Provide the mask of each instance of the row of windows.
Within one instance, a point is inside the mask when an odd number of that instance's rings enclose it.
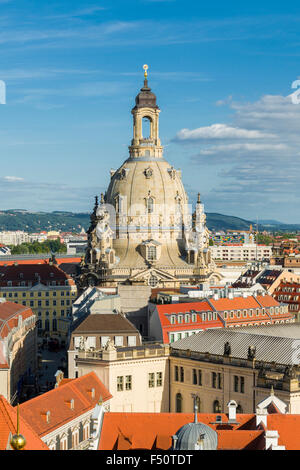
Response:
[[[50,286],[58,286],[69,285],[69,281],[67,279],[65,282],[59,281],[48,281],[44,283],[45,285]],[[28,286],[30,287],[34,285],[34,283],[30,281],[22,281],[16,285],[19,286],[23,287]],[[12,287],[13,285],[13,281],[7,281],[7,285],[8,287]]]
[[[126,390],[127,391],[132,390],[132,377],[131,375],[127,375],[125,376],[117,376],[117,391],[122,391]],[[154,373],[148,373],[148,386],[149,388],[160,387],[163,385],[163,376],[162,372],[158,372]]]
[[[226,312],[228,311],[224,311],[224,317],[225,319],[230,318],[241,318],[241,316],[246,317],[251,317],[255,314],[257,315],[255,316],[263,315],[267,316],[267,312],[264,308],[262,309],[244,309],[242,312],[241,310]],[[275,307],[276,308],[271,307],[268,312],[272,315],[275,313],[284,313],[284,309],[283,308]]]
[[[183,332],[175,333],[171,333],[170,336],[170,343],[172,343],[185,337],[188,337],[192,335],[197,333],[199,330],[195,331]]]
[[[23,301],[21,302],[23,306],[36,307],[46,307],[50,306],[50,302],[48,301]],[[65,306],[70,306],[70,300],[65,300],[67,301],[62,300],[59,302],[58,302],[55,300],[52,301],[52,306],[58,306],[56,305]],[[17,301],[14,303],[18,303]]]
[[[211,372],[211,387],[217,389],[223,389],[223,377],[222,373],[216,372]],[[233,381],[233,389],[235,392],[244,393],[245,391],[245,378],[241,376],[234,376]],[[199,369],[192,369],[192,380],[194,385],[202,386],[202,371]],[[180,366],[175,366],[174,373],[175,381],[180,382],[184,382],[185,373],[184,367]]]
[[[77,292],[73,292],[62,290],[60,291],[47,291],[39,292],[41,291],[35,292],[30,292],[26,291],[20,292],[21,291],[15,292],[7,292],[9,293],[4,292],[2,293],[3,297],[24,297],[28,296],[32,298],[35,297],[40,297],[44,296],[48,297],[51,296],[56,297],[59,292],[61,296],[71,296],[69,295],[75,296]]]
[[[187,314],[189,313],[185,314],[180,314],[176,315],[174,314],[170,316],[170,323],[173,324],[180,324],[184,322],[185,323],[196,322],[198,321],[197,317],[197,313]],[[203,313],[199,313],[199,316],[202,321],[207,321],[216,320],[217,318],[217,313],[215,312],[201,312]]]
[[[175,410],[178,414],[183,412],[184,405],[184,401],[181,393],[177,393],[175,397]],[[222,413],[222,408],[221,404],[218,400],[214,400],[212,403],[212,407],[211,409],[213,413]],[[197,396],[195,399],[198,411],[199,412],[201,412],[201,402],[200,397]],[[243,413],[243,409],[241,405],[239,403],[236,409],[236,410],[239,414]],[[189,405],[189,409],[185,411],[190,411],[190,409],[191,405],[189,401],[188,407]],[[194,401],[193,404],[194,406]]]

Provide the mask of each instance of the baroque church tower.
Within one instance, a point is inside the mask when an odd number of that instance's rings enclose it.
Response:
[[[199,194],[195,210],[193,214],[181,180],[181,171],[174,168],[163,157],[163,149],[159,136],[159,108],[156,101],[156,97],[148,85],[147,66],[145,66],[144,84],[135,100],[135,105],[131,112],[133,116],[133,136],[129,150],[129,157],[118,170],[110,170],[110,182],[106,193],[99,202],[97,196],[88,234],[88,245],[85,257],[82,261],[79,285],[83,288],[90,285],[115,286],[119,284],[146,285],[153,287],[179,287],[181,283],[194,284],[208,280],[212,283],[220,277],[212,260],[209,245],[209,233],[205,223],[206,218]],[[149,135],[144,135],[147,127]]]

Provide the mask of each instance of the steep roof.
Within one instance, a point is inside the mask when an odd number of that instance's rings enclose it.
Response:
[[[25,402],[20,405],[20,412],[22,415],[39,436],[44,436],[95,407],[101,397],[104,402],[113,397],[110,393],[98,378],[94,372],[90,372],[82,377],[69,381],[50,391]],[[50,418],[47,423],[46,414],[50,410]],[[72,398],[74,401],[74,410],[70,405]],[[94,397],[91,392],[94,388]]]
[[[8,449],[12,450],[9,444],[9,441],[12,436],[17,433],[17,413],[16,408],[13,408],[4,397],[0,394],[0,450],[4,450]],[[20,411],[19,424],[19,432],[25,437],[26,441],[26,445],[24,450],[49,450],[47,446],[39,437],[36,433],[26,421]]]
[[[108,333],[109,332],[115,333],[119,332],[123,332],[138,333],[138,330],[124,317],[120,314],[90,314],[81,322],[73,332],[73,334],[89,333],[104,332]]]

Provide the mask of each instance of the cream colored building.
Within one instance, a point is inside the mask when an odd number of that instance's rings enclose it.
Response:
[[[79,377],[92,371],[94,371],[105,387],[109,390],[112,395],[110,402],[110,411],[117,412],[169,412],[169,363],[168,359],[169,351],[169,347],[161,345],[144,346],[133,348],[115,348],[112,344],[105,349],[101,351],[79,351],[76,360],[76,364]]]
[[[199,196],[193,215],[181,178],[181,171],[177,170],[163,158],[163,149],[159,135],[159,116],[160,110],[156,102],[156,97],[149,87],[146,75],[144,85],[136,99],[136,104],[132,110],[133,120],[133,136],[129,150],[129,158],[116,170],[111,170],[111,179],[105,196],[101,196],[100,205],[97,197],[88,232],[88,245],[85,258],[81,265],[81,274],[78,279],[79,285],[83,288],[89,285],[100,285],[109,286],[124,283],[131,285],[146,285],[152,287],[178,287],[183,282],[197,283],[208,279],[214,282],[222,277],[217,271],[211,256],[209,245],[209,234],[206,224],[206,216]],[[149,126],[149,136],[145,132],[145,121]]]

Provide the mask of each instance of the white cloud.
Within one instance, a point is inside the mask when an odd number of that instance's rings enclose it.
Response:
[[[3,179],[10,182],[17,182],[24,181],[24,178],[13,176],[5,176]]]
[[[182,145],[187,145],[187,149],[193,149],[190,158],[205,174],[205,166],[213,164],[217,178],[212,181],[210,190],[205,196],[205,200],[209,205],[210,211],[232,213],[247,218],[261,214],[265,217],[270,216],[287,221],[288,216],[295,223],[300,222],[300,194],[299,190],[300,172],[300,134],[299,130],[300,116],[300,104],[294,104],[290,96],[266,95],[254,102],[236,102],[230,99],[223,103],[228,105],[232,112],[232,121],[222,125],[216,124],[192,130],[182,129],[173,140]]]
[[[235,127],[224,124],[214,124],[210,126],[201,127],[193,130],[185,129],[180,130],[176,135],[174,140],[181,141],[213,140],[232,139],[260,139],[268,137],[274,137],[274,135],[264,133],[258,130],[252,130]]]

